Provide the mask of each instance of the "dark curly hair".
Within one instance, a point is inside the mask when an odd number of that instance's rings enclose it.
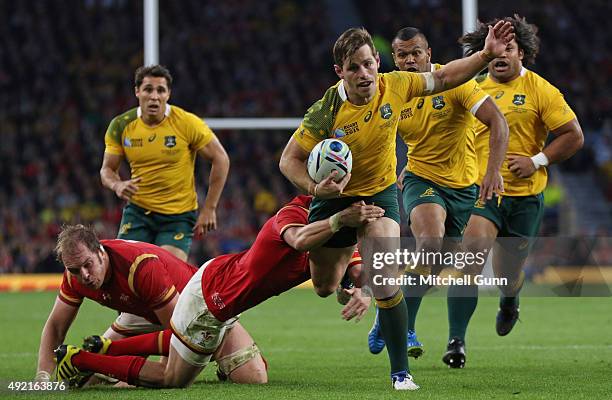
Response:
[[[537,26],[528,23],[524,17],[520,17],[517,13],[512,17],[505,17],[503,20],[511,23],[514,27],[515,39],[519,48],[523,51],[524,55],[523,62],[530,64],[535,63],[535,59],[539,51],[539,45],[540,41],[537,35],[538,30]],[[466,54],[470,55],[478,51],[483,49],[486,37],[488,33],[488,26],[493,26],[501,19],[497,18],[484,24],[479,22],[477,30],[467,33],[459,39],[459,43],[465,46]]]

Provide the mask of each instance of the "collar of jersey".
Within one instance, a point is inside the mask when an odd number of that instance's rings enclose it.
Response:
[[[339,85],[338,86],[337,90],[340,97],[343,101],[347,101],[347,96],[346,91],[344,85],[344,80],[341,80]]]
[[[344,85],[344,80],[341,80],[339,86],[338,84],[337,90],[338,94],[344,103],[345,102],[351,105],[351,106],[359,108],[360,107],[364,107],[368,105],[370,103],[363,105],[359,106],[354,104],[349,101],[348,100],[347,102],[348,98]],[[377,93],[379,89],[377,85]],[[377,78],[378,80],[378,75]]]
[[[171,111],[171,106],[168,104],[166,104],[165,112],[164,113],[167,118],[170,115]],[[142,113],[140,105],[137,109],[137,117],[140,118],[142,114]]]

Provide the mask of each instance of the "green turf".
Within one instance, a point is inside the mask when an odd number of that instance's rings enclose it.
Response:
[[[333,299],[320,299],[309,290],[293,290],[243,314],[242,322],[259,344],[270,365],[269,375],[270,383],[263,386],[242,386],[215,382],[212,367],[190,389],[160,390],[103,388],[76,390],[70,393],[10,396],[10,398],[58,398],[68,396],[72,399],[140,399],[144,398],[241,399],[381,399],[408,396],[421,399],[456,398],[482,399],[501,398],[545,399],[578,398],[593,399],[610,398],[612,392],[612,298],[523,298],[521,302],[521,321],[509,336],[502,338],[495,335],[494,326],[496,298],[482,297],[468,332],[467,343],[467,367],[463,370],[450,370],[440,362],[447,336],[445,299],[440,296],[424,299],[417,325],[418,338],[425,344],[425,356],[410,363],[415,380],[422,388],[418,392],[396,393],[390,389],[386,353],[375,356],[368,354],[366,340],[373,313],[359,324],[343,322],[339,317],[340,307]],[[7,382],[31,379],[35,372],[39,335],[55,296],[51,293],[4,294],[0,295],[0,380],[5,387]],[[115,314],[87,300],[67,338],[68,343],[79,344],[84,335],[103,332]],[[2,389],[0,398],[9,398],[7,391]]]

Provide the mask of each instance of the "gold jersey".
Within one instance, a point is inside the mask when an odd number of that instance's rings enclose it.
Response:
[[[575,114],[566,102],[560,91],[539,75],[523,67],[520,76],[513,80],[505,83],[496,83],[488,75],[479,83],[482,89],[491,96],[505,117],[509,126],[509,141],[507,155],[517,155],[531,157],[541,152],[544,147],[548,132],[554,130],[576,118]],[[507,159],[505,159],[501,171],[504,181],[505,195],[512,196],[526,196],[538,194],[544,190],[547,182],[547,168],[540,168],[529,178],[519,178],[509,171]],[[481,183],[486,171],[489,149],[489,129],[477,120],[476,141],[476,147],[479,166],[479,174],[478,183]]]
[[[317,143],[327,138],[337,138],[348,144],[352,153],[353,162],[351,178],[343,193],[344,196],[370,196],[380,192],[395,182],[396,164],[395,141],[400,112],[403,105],[413,97],[422,95],[425,88],[425,80],[418,74],[396,71],[395,72],[378,74],[377,91],[373,99],[366,105],[359,106],[349,103],[342,81],[329,88],[322,99],[309,108],[300,126],[294,134],[294,139],[306,152],[310,152]]]
[[[424,97],[414,98],[404,105],[401,112],[398,132],[408,147],[406,170],[442,186],[453,188],[464,188],[475,183],[478,176],[478,169],[475,150],[475,114],[478,108],[488,97],[480,88],[474,79],[457,87],[438,94]],[[432,64],[432,71],[442,67],[438,64]]]
[[[131,178],[142,177],[138,185],[139,189],[131,198],[130,202],[147,210],[164,214],[176,214],[194,210],[198,208],[194,171],[196,153],[216,136],[201,118],[178,107],[167,105],[164,120],[154,127],[148,126],[140,117],[140,108],[134,108],[114,118],[109,125],[105,137],[105,153],[126,157],[131,169]]]

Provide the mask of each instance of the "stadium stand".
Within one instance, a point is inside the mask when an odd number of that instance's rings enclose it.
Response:
[[[67,0],[59,8],[56,1],[44,0],[33,2],[0,1],[0,260],[0,273],[60,272],[52,252],[56,235],[62,222],[81,222],[93,224],[103,237],[115,237],[123,204],[109,191],[102,188],[98,173],[102,160],[104,132],[112,116],[137,104],[133,94],[132,72],[142,63],[142,2],[122,0]],[[329,2],[317,0],[307,2],[274,0],[207,2],[189,0],[178,2],[160,2],[160,57],[175,75],[172,102],[205,117],[298,117],[336,79],[331,66],[331,47],[335,38],[332,19],[325,14]],[[482,1],[480,5],[482,19],[520,9],[530,21],[540,26],[543,50],[534,69],[564,91],[585,129],[585,149],[559,170],[589,175],[612,202],[612,103],[607,92],[612,60],[606,44],[612,41],[605,19],[612,7],[606,0],[588,0],[589,6],[574,8],[569,1],[517,1],[510,7]],[[278,157],[291,132],[275,131],[217,131],[233,162],[218,214],[220,229],[202,241],[195,242],[190,259],[195,262],[248,246],[261,223],[293,194],[293,189],[277,170]],[[397,29],[407,24],[422,27],[436,47],[435,60],[444,62],[461,55],[455,40],[461,33],[460,2],[435,0],[397,0],[374,3],[354,0],[363,25],[382,38],[391,38]],[[556,233],[558,217],[547,218],[550,233]],[[599,227],[598,234],[610,235],[610,225]],[[198,179],[205,180],[208,171],[200,171]]]

